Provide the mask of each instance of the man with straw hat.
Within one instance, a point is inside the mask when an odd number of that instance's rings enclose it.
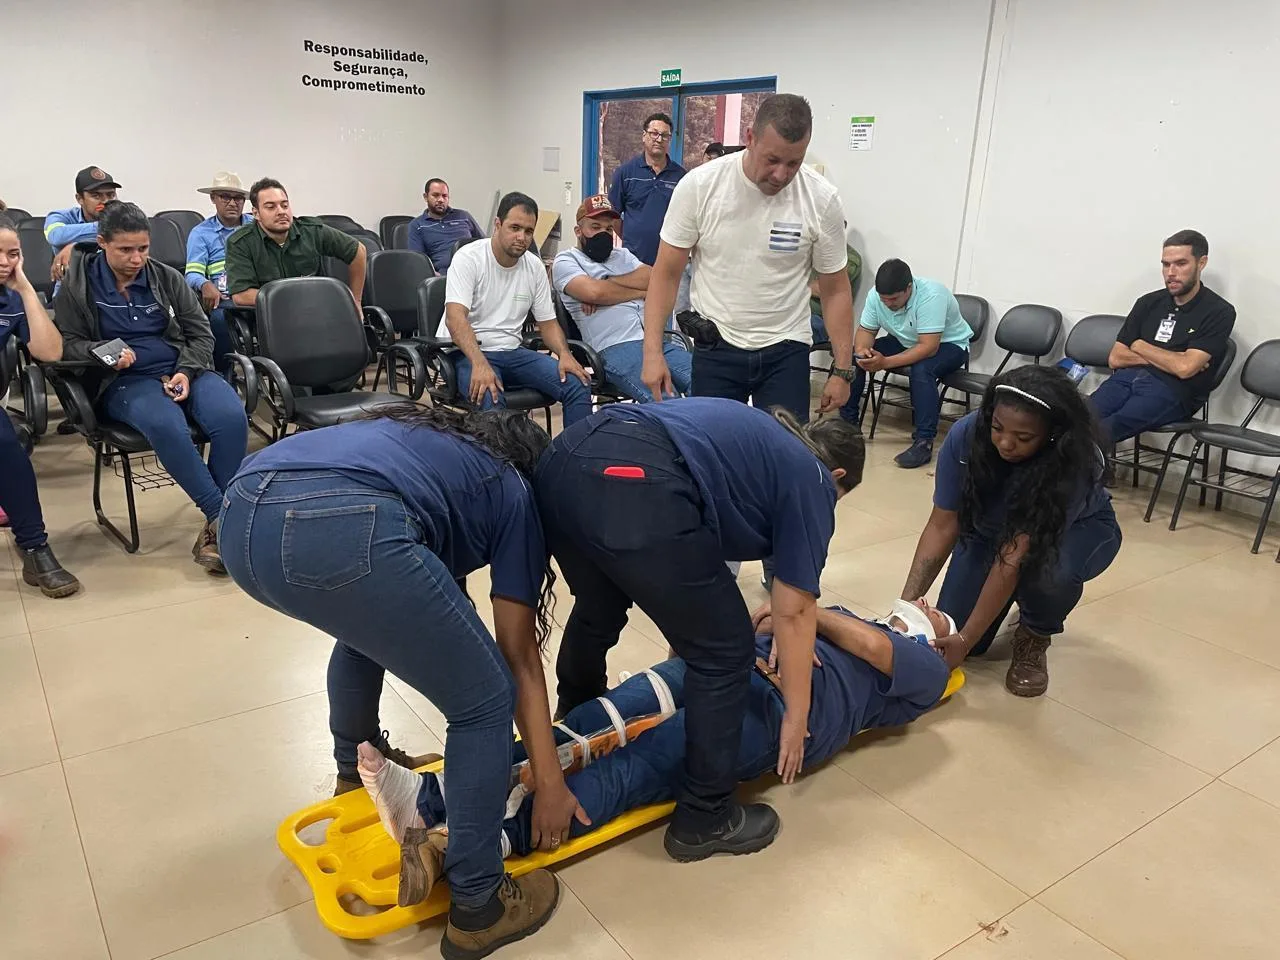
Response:
[[[187,246],[186,280],[195,291],[209,317],[215,339],[214,362],[219,373],[225,373],[230,364],[227,358],[232,348],[222,302],[228,298],[225,260],[226,240],[235,230],[252,221],[252,216],[244,213],[244,205],[248,194],[237,174],[223,171],[216,174],[211,185],[198,188],[198,192],[211,196],[216,213],[194,227],[188,237]]]

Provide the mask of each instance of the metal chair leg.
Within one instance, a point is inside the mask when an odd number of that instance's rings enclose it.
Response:
[[[114,454],[119,458],[122,468],[130,529],[130,534],[128,538],[108,519],[102,507],[101,498],[101,475],[104,462],[109,462],[110,455],[105,444],[100,442],[94,446],[95,460],[95,469],[92,496],[97,522],[102,526],[132,555],[139,549],[140,539],[132,479],[131,459],[129,455],[118,451]]]
[[[1138,484],[1140,468],[1140,464],[1141,442],[1142,434],[1139,434],[1133,438],[1132,459],[1133,463],[1132,468],[1132,487],[1137,488]]]
[[[871,426],[868,434],[867,439],[874,439],[879,417],[883,409],[884,403],[884,394],[887,384],[887,372],[882,378],[880,382],[880,387],[874,403],[872,405],[873,409]],[[874,376],[868,386],[869,393],[875,389],[876,382]]]
[[[1173,452],[1180,435],[1174,434],[1168,445],[1161,466],[1157,475],[1144,517],[1144,521],[1149,523],[1172,458]]]
[[[1169,529],[1172,531],[1176,529],[1176,524],[1184,501],[1188,486],[1191,480],[1202,445],[1201,441],[1196,443],[1186,468],[1170,522]]]
[[[1274,478],[1260,519],[1251,552],[1255,554],[1259,552],[1260,545],[1267,526],[1277,493],[1280,488],[1280,467],[1278,467]]]
[[[1218,483],[1220,487],[1225,485],[1228,453],[1227,449],[1223,448],[1219,464]],[[1217,512],[1221,510],[1224,496],[1224,491],[1220,489],[1216,491],[1214,511]],[[1205,462],[1207,468],[1208,456],[1206,451],[1206,457]]]

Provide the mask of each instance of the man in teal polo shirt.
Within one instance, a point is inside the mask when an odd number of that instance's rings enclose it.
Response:
[[[356,301],[360,303],[365,279],[367,253],[362,242],[311,217],[294,217],[285,188],[279,181],[264,177],[252,185],[248,194],[256,220],[236,231],[226,241],[227,288],[236,306],[255,306],[259,289],[271,280],[322,275],[322,257],[331,256],[349,264],[348,284]]]
[[[874,290],[869,293],[855,333],[854,354],[857,371],[848,403],[840,410],[843,418],[856,422],[866,374],[895,369],[909,378],[914,429],[912,445],[894,459],[901,468],[917,468],[930,462],[940,414],[939,380],[965,365],[972,332],[962,315],[956,298],[941,282],[913,276],[909,266],[900,259],[890,259],[877,270]],[[876,337],[882,329],[886,335]]]

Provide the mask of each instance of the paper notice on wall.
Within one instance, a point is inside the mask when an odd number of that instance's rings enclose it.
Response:
[[[850,149],[856,151],[867,151],[872,150],[875,116],[851,117],[850,136]]]

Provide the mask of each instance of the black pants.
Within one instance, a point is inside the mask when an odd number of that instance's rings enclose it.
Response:
[[[666,432],[659,427],[596,415],[561,432],[544,456],[535,477],[535,491],[548,543],[575,598],[574,608],[566,624],[557,665],[559,703],[565,710],[606,692],[606,654],[616,644],[633,601],[654,620],[678,655],[686,661],[686,747],[683,785],[673,823],[677,829],[696,832],[723,819],[736,783],[736,764],[754,654],[754,636],[749,614],[714,533],[703,524],[700,492]],[[642,468],[645,477],[609,476],[606,469],[616,466]]]
[[[781,406],[793,413],[802,423],[809,420],[810,392],[809,345],[795,341],[785,340],[764,348],[753,350],[742,349],[723,341],[711,347],[697,346],[694,352],[692,370],[692,395],[734,399],[767,410],[774,406]]]
[[[36,479],[29,457],[21,445],[16,430],[6,413],[0,408],[0,508],[6,512],[18,547],[27,551],[47,544],[47,538],[38,495]]]

